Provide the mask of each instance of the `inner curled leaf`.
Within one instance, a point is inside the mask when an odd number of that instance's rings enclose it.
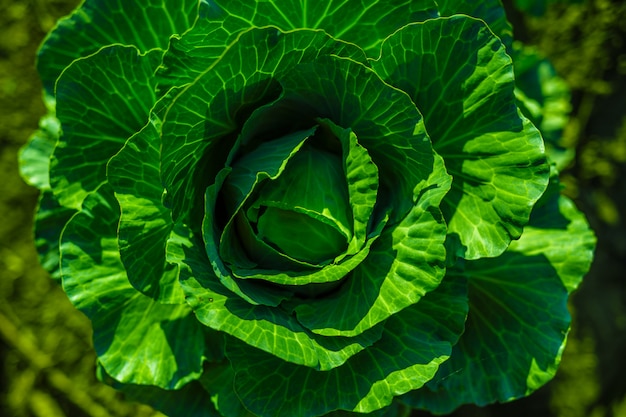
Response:
[[[306,143],[289,163],[284,173],[276,181],[267,181],[247,213],[259,238],[286,255],[297,260],[313,264],[327,264],[345,251],[352,234],[351,217],[347,185],[339,156]]]
[[[224,217],[219,249],[215,252],[238,278],[257,278],[287,285],[334,282],[342,278],[365,258],[369,249],[368,236],[378,185],[377,169],[350,129],[343,129],[327,119],[316,119],[318,125],[308,130],[294,132],[277,139],[265,141],[252,150],[247,146],[238,147],[243,155],[236,157],[231,153],[232,166],[222,172],[223,184],[220,180],[215,184],[217,207],[226,207]],[[288,278],[276,280],[276,270],[284,271]],[[251,116],[251,121],[265,114],[269,107]],[[299,282],[295,275],[309,274],[305,281]],[[251,142],[249,137],[240,139],[240,144]],[[368,201],[368,210],[362,209],[363,201]]]

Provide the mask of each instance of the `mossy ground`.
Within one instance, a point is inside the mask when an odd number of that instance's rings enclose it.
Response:
[[[543,16],[534,17],[509,8],[518,38],[535,45],[548,56],[573,90],[573,116],[565,131],[565,141],[577,150],[576,161],[563,173],[568,192],[587,215],[599,238],[597,254],[592,270],[572,299],[574,325],[559,373],[553,381],[530,397],[512,403],[481,408],[470,406],[458,410],[454,415],[468,417],[508,416],[575,417],[626,417],[626,286],[626,180],[626,72],[626,4],[621,0],[588,0],[578,4],[552,4]],[[44,109],[33,59],[40,42],[58,18],[72,10],[79,0],[0,0],[0,415],[9,417],[157,416],[148,407],[126,402],[120,394],[100,383],[94,377],[95,359],[90,342],[91,334],[89,321],[72,307],[62,291],[38,265],[31,234],[33,213],[38,193],[23,183],[18,174],[16,154],[19,148],[36,128]]]

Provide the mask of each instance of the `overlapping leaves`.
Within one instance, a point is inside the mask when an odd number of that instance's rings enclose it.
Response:
[[[589,266],[595,239],[570,201],[560,196],[555,172],[547,192],[549,174],[540,133],[516,108],[511,60],[511,31],[498,2],[435,1],[303,1],[143,0],[133,3],[89,0],[59,24],[41,48],[38,66],[51,112],[22,154],[23,176],[43,190],[36,228],[43,263],[61,280],[72,302],[92,319],[101,379],[173,415],[245,417],[253,415],[308,416],[366,413],[389,417],[398,412],[398,402],[445,413],[466,402],[482,404],[525,396],[553,377],[570,324],[565,301]],[[277,229],[287,210],[296,222],[315,220],[308,240],[289,246],[298,229]],[[324,178],[301,178],[309,171]],[[322,190],[309,196],[302,188]]]

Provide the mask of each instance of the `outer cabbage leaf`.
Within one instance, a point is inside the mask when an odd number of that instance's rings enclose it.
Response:
[[[513,46],[512,54],[515,72],[516,84],[515,92],[521,111],[539,128],[546,143],[546,150],[551,162],[555,162],[559,170],[566,168],[574,158],[575,150],[571,147],[566,146],[563,140],[563,132],[568,122],[571,109],[571,97],[569,88],[566,81],[560,78],[552,64],[535,49],[517,42]]]
[[[483,405],[497,401],[504,402],[528,395],[549,381],[556,372],[569,330],[570,316],[567,307],[568,295],[579,283],[583,274],[589,269],[595,244],[595,238],[584,217],[566,197],[559,195],[558,179],[554,176],[550,187],[534,209],[529,224],[521,238],[513,243],[503,255],[497,258],[468,261],[464,269],[458,268],[450,269],[445,279],[468,278],[470,310],[465,332],[453,350],[450,360],[441,366],[437,375],[427,385],[428,389],[409,393],[401,399],[408,404],[438,413],[447,413],[465,402]]]
[[[332,410],[340,409],[366,413],[380,409],[390,404],[394,397],[421,387],[431,379],[439,364],[446,360],[453,345],[462,331],[467,311],[466,281],[460,279],[443,281],[439,288],[429,293],[418,303],[394,315],[388,319],[381,339],[372,346],[349,359],[344,365],[326,372],[320,372],[282,361],[273,356],[231,339],[227,339],[226,354],[235,370],[235,390],[246,408],[259,415],[312,417],[323,415]]]
[[[234,41],[241,31],[247,30],[252,27],[276,26],[285,31],[301,29],[322,29],[332,36],[359,45],[368,55],[377,56],[380,43],[384,38],[404,25],[416,21],[421,21],[438,16],[434,0],[397,0],[382,2],[375,0],[331,0],[323,2],[292,0],[275,0],[251,2],[239,0],[202,0],[200,4],[199,18],[192,29],[182,37],[173,39],[165,58],[163,70],[159,72],[161,86],[166,90],[173,85],[181,85],[190,82],[220,57],[227,45]],[[360,11],[358,15],[354,14],[355,9]]]
[[[184,304],[184,295],[178,281],[178,267],[165,261],[166,244],[172,229],[171,211],[162,204],[163,190],[160,180],[160,154],[159,150],[160,140],[157,126],[159,122],[156,116],[143,129],[129,139],[121,150],[109,162],[107,168],[107,178],[114,191],[121,208],[121,213],[118,236],[120,254],[130,283],[138,290],[157,301],[167,304]]]
[[[379,410],[373,411],[367,414],[368,417],[409,417],[411,412],[409,407],[399,402],[394,400],[391,405],[386,407]],[[343,410],[337,410],[324,415],[324,417],[362,417],[364,413],[361,413]]]
[[[241,402],[234,389],[234,370],[227,360],[223,362],[207,368],[200,381],[205,390],[211,393],[213,401],[221,416],[226,417],[257,417],[246,409]]]
[[[386,80],[409,94],[423,114],[427,130],[437,151],[444,159],[448,170],[453,177],[452,189],[443,201],[442,210],[448,224],[449,238],[447,244],[449,255],[473,259],[501,254],[513,239],[517,239],[528,220],[531,208],[545,190],[549,175],[549,168],[546,162],[542,138],[536,128],[520,114],[516,106],[513,71],[511,61],[500,41],[483,22],[464,16],[454,16],[406,26],[386,40],[382,47],[381,59],[372,62],[374,69]]]
[[[61,269],[64,289],[73,304],[92,320],[94,331],[94,345],[100,362],[109,375],[125,384],[157,385],[166,389],[177,389],[201,375],[205,352],[205,333],[187,305],[163,305],[143,295],[130,285],[119,255],[117,241],[117,223],[120,215],[118,206],[111,189],[105,185],[87,197],[81,211],[73,216],[64,229],[61,239]]]
[[[109,385],[122,392],[127,400],[132,401],[136,401],[149,405],[154,409],[169,416],[200,417],[224,417],[222,409],[218,412],[214,404],[215,395],[209,395],[201,383],[196,381],[193,381],[176,390],[168,390],[154,386],[148,385],[124,384],[114,379],[106,373],[102,366],[98,363],[97,374],[98,378]],[[226,417],[244,417],[244,415],[228,416]],[[212,393],[218,393],[215,389]]]
[[[509,250],[531,256],[542,254],[557,271],[560,280],[569,293],[576,289],[589,269],[592,261],[596,244],[596,238],[583,213],[579,211],[572,200],[560,194],[562,186],[559,182],[557,170],[553,166],[550,184],[546,192],[539,201],[534,208],[528,225],[524,230],[522,238],[511,243]]]
[[[50,188],[49,170],[50,166],[50,157],[53,152],[60,133],[60,125],[54,114],[54,103],[47,99],[46,104],[50,112],[40,120],[39,130],[34,133],[19,153],[20,173],[25,182],[40,189],[41,193],[39,197],[35,218],[34,237],[36,247],[41,265],[48,271],[51,277],[56,280],[61,279],[59,263],[59,239],[64,226],[77,210],[61,206]]]
[[[43,189],[39,197],[35,219],[35,243],[41,264],[55,281],[61,279],[60,263],[60,251],[59,242],[62,231],[65,225],[76,212],[78,210],[65,208],[59,204],[52,191]]]
[[[42,189],[50,189],[49,171],[50,165],[50,157],[52,154],[60,133],[60,125],[58,120],[55,116],[54,104],[47,100],[48,114],[42,117],[39,123],[39,129],[32,135],[27,144],[20,151],[19,155],[20,169],[20,173],[23,178],[29,185]]]
[[[119,44],[137,47],[143,54],[152,49],[166,49],[170,35],[184,33],[193,23],[197,16],[198,0],[169,1],[165,0],[144,0],[124,1],[86,0],[69,16],[60,20],[47,37],[39,50],[37,68],[44,85],[44,89],[47,95],[54,96],[55,82],[64,69],[76,59],[93,54],[104,46]]]
[[[235,371],[228,361],[214,366],[207,368],[200,381],[202,385],[207,391],[211,393],[211,397],[221,416],[226,417],[257,417],[258,415],[247,410],[242,403],[237,393],[234,388]],[[384,408],[367,413],[367,417],[409,417],[409,408],[398,401],[393,401],[391,405]],[[324,417],[357,417],[364,415],[361,413],[343,410],[336,410],[324,414]],[[172,413],[176,416],[180,414]]]
[[[79,209],[85,196],[106,182],[106,165],[109,159],[119,151],[129,137],[141,129],[147,123],[149,112],[155,102],[155,83],[153,74],[160,61],[160,52],[156,51],[143,55],[134,47],[112,46],[103,49],[91,56],[74,61],[62,74],[56,86],[57,116],[61,123],[62,134],[52,155],[50,170],[50,181],[53,192],[63,206]]]
[[[42,118],[39,129],[20,153],[22,177],[30,184],[44,190],[49,187],[49,175],[50,159],[60,134],[60,123],[55,114],[55,84],[62,71],[75,60],[92,54],[105,46],[119,43],[136,46],[144,52],[154,48],[164,48],[170,35],[183,32],[189,28],[197,15],[197,1],[188,0],[180,4],[158,0],[142,0],[132,3],[97,0],[86,1],[69,16],[60,20],[44,41],[38,53],[37,67],[44,86],[44,98],[50,113]],[[46,193],[42,195],[36,217],[35,237],[42,262],[53,277],[58,277],[58,237],[63,226],[79,206],[84,195],[71,202],[66,197]]]

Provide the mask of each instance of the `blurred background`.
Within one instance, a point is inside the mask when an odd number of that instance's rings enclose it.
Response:
[[[542,113],[534,115],[554,136],[551,146],[561,165],[565,191],[586,214],[598,237],[598,246],[592,270],[571,299],[573,327],[559,372],[553,381],[529,397],[515,402],[484,407],[466,406],[454,412],[455,417],[531,416],[542,417],[626,417],[626,180],[626,111],[626,3],[622,0],[505,0],[507,13],[514,27],[514,37],[525,45],[523,56],[538,60],[548,58],[546,81],[541,88],[550,101],[541,106]],[[7,417],[144,417],[161,415],[144,406],[128,402],[118,393],[95,380],[95,357],[91,347],[90,322],[72,307],[62,291],[38,264],[31,233],[37,191],[25,185],[19,176],[16,156],[19,148],[37,128],[39,119],[44,113],[40,83],[34,68],[34,58],[39,44],[58,18],[67,14],[78,4],[79,0],[0,0],[0,416]],[[570,110],[570,118],[561,117]]]

